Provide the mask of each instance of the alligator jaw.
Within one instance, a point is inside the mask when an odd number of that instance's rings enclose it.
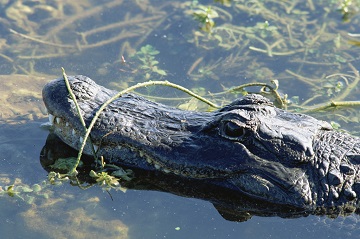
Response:
[[[139,96],[129,94],[121,97],[102,112],[90,135],[91,141],[98,147],[97,154],[104,157],[106,161],[136,167],[156,170],[160,169],[164,172],[179,174],[187,177],[202,178],[223,178],[243,171],[241,152],[235,152],[243,149],[236,150],[236,144],[229,144],[227,140],[219,136],[217,127],[213,130],[211,136],[204,132],[204,137],[198,137],[203,127],[223,113],[215,112],[196,112],[184,111],[149,101]],[[43,94],[44,102],[50,115],[50,120],[54,126],[54,133],[60,137],[67,144],[76,149],[81,147],[82,138],[85,133],[75,109],[74,103],[70,97],[62,78],[49,83],[44,87]],[[74,93],[78,97],[78,101],[86,126],[90,123],[97,110],[103,103],[117,92],[101,87],[88,78],[83,76],[69,77],[70,84]],[[84,150],[84,154],[92,154],[92,149],[88,143]],[[220,153],[228,160],[222,161],[214,152]],[[218,148],[214,147],[215,138],[219,139]]]
[[[310,189],[309,185],[306,186],[303,184],[308,183],[301,173],[289,172],[289,169],[283,167],[281,164],[272,162],[271,164],[266,160],[262,159],[248,151],[243,145],[239,144],[239,156],[233,155],[233,157],[238,157],[244,159],[241,164],[241,168],[235,171],[218,171],[214,168],[210,169],[203,168],[185,167],[179,162],[178,164],[174,163],[170,166],[164,163],[148,150],[142,149],[131,144],[124,143],[113,146],[105,146],[98,142],[94,144],[94,149],[99,156],[103,155],[107,158],[113,158],[113,155],[130,155],[137,163],[135,166],[139,167],[139,159],[142,159],[141,168],[179,175],[187,178],[202,179],[227,179],[241,191],[248,195],[262,199],[266,198],[266,191],[271,192],[280,200],[285,201],[289,201],[288,204],[294,204],[302,200],[302,205],[308,205],[312,203]],[[82,134],[72,128],[72,125],[63,118],[49,114],[49,120],[53,127],[54,132],[65,142],[74,148],[78,149],[83,141]],[[303,192],[297,198],[287,197],[290,191],[299,190]],[[84,153],[91,154],[90,144],[86,144]],[[118,158],[114,157],[114,161],[110,159],[108,163],[117,163]],[[235,182],[240,180],[244,183],[241,186]],[[267,200],[276,202],[275,198],[267,198]],[[282,178],[289,174],[292,178]],[[112,155],[108,154],[112,151]],[[262,196],[256,195],[261,194]],[[248,181],[248,183],[243,182]]]
[[[63,140],[63,141],[67,143],[74,148],[79,149],[81,144],[83,143],[83,133],[81,133],[73,127],[72,126],[66,119],[61,118],[57,116],[55,116],[49,113],[48,115],[50,126],[51,124],[51,130]],[[85,153],[92,155],[92,152],[98,152],[99,145],[93,143],[91,144],[87,143],[85,149]],[[92,151],[91,146],[92,144],[93,149]]]
[[[158,156],[150,151],[128,143],[123,143],[119,142],[115,145],[106,145],[106,143],[96,140],[92,140],[92,144],[87,143],[84,149],[84,154],[91,155],[94,151],[99,156],[105,156],[105,159],[109,159],[109,163],[118,163],[119,157],[121,158],[121,155],[131,155],[131,159],[123,162],[126,165],[155,170],[191,178],[224,178],[239,174],[243,170],[233,171],[225,171],[203,167],[201,168],[193,167],[189,164],[186,168],[181,161],[178,163],[172,163],[168,165],[164,162],[160,160]],[[80,148],[83,141],[83,137],[84,133],[77,130],[69,122],[62,118],[49,113],[48,115],[50,124],[52,125],[51,130],[64,142],[76,149]],[[132,166],[131,160],[136,164]],[[91,149],[91,145],[93,146],[93,150]]]

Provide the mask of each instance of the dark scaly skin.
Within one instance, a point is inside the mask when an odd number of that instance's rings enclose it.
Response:
[[[334,131],[329,124],[306,115],[290,113],[274,107],[270,101],[259,95],[249,95],[232,103],[217,111],[211,112],[197,112],[185,111],[152,102],[134,94],[126,94],[114,102],[103,111],[91,133],[92,142],[96,145],[97,154],[103,156],[108,163],[159,171],[184,177],[205,180],[268,202],[293,206],[301,208],[310,208],[340,206],[344,204],[357,204],[360,187],[359,169],[360,155],[360,138]],[[78,150],[84,132],[76,112],[74,104],[68,93],[63,78],[48,83],[43,90],[43,99],[50,115],[54,115],[54,132],[67,144]],[[85,76],[68,77],[71,85],[76,96],[87,126],[99,107],[116,92],[100,86]],[[89,144],[84,151],[88,154],[92,154]]]

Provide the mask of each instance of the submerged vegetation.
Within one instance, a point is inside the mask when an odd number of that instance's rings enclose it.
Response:
[[[151,79],[151,77],[155,78],[159,75],[161,76],[165,76],[168,74],[163,70],[158,68],[159,61],[155,60],[155,56],[159,54],[160,52],[150,45],[146,45],[142,47],[141,46],[140,51],[138,51],[131,57],[136,59],[140,62],[139,65],[140,65],[139,70],[143,70],[144,72],[140,74],[145,74],[145,79]],[[158,74],[155,76],[151,76],[152,72]]]

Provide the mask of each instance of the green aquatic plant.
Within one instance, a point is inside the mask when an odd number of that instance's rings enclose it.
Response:
[[[9,196],[16,199],[19,199],[24,202],[28,204],[32,204],[38,199],[47,199],[51,193],[48,188],[50,184],[45,180],[44,181],[40,183],[36,183],[32,185],[29,185],[22,183],[20,179],[16,179],[14,183],[12,185],[6,186],[3,189],[0,185],[0,197],[5,196]]]
[[[342,91],[344,87],[343,83],[340,81],[336,81],[338,82],[326,82],[323,86],[324,93],[329,97]]]
[[[135,53],[132,57],[136,59],[141,63],[139,67],[140,69],[144,71],[145,75],[145,79],[149,79],[150,78],[152,73],[155,73],[161,76],[165,76],[167,75],[166,71],[163,70],[158,67],[159,61],[156,60],[155,56],[159,54],[160,52],[150,45],[146,45],[142,47],[141,46],[140,51],[139,51]]]
[[[14,189],[14,185],[11,185],[5,188],[5,190],[6,194],[10,196],[10,197],[14,197],[17,193],[18,195],[18,192],[15,192]]]
[[[49,166],[52,169],[58,171],[63,171],[67,172],[72,169],[77,162],[77,159],[73,157],[68,157],[70,158],[60,158],[55,161],[55,163]],[[82,162],[81,160],[78,166],[80,167],[84,164]]]
[[[269,21],[265,21],[263,22],[259,22],[253,27],[247,29],[248,33],[249,32],[253,31],[255,33],[259,33],[259,34],[261,38],[265,38],[269,36],[279,35],[278,30],[277,32],[278,28],[276,26],[272,25],[270,25]]]
[[[93,170],[90,171],[89,176],[95,180],[97,185],[101,187],[104,190],[108,192],[112,189],[117,190],[119,190],[125,192],[126,190],[125,188],[121,186],[120,181],[121,180],[123,179],[127,181],[131,180],[132,176],[132,171],[130,170],[126,170],[126,171],[121,168],[116,166],[119,169],[111,173],[111,174],[107,172],[96,172]]]
[[[201,25],[200,29],[205,32],[210,33],[212,32],[214,27],[215,27],[215,23],[214,18],[218,18],[219,16],[217,12],[209,6],[197,5],[193,12],[194,19],[196,19]]]
[[[227,7],[231,7],[231,4],[232,0],[214,0],[215,3],[219,3]]]
[[[115,177],[110,175],[106,172],[100,172],[98,173],[93,170],[91,170],[89,175],[96,180],[97,184],[104,187],[109,188],[117,187],[120,185],[119,180],[119,179]]]
[[[47,182],[48,182],[52,185],[62,185],[62,182],[65,181],[69,181],[70,179],[68,175],[69,174],[62,174],[58,172],[51,171],[51,173],[50,171],[48,175]]]
[[[338,6],[338,10],[342,15],[342,20],[345,22],[349,22],[351,18],[359,12],[360,2],[360,1],[354,0],[343,0],[341,1],[340,1]]]
[[[126,170],[116,165],[110,164],[106,164],[106,170],[109,170],[111,175],[112,176],[126,181],[130,181],[133,177],[133,171],[130,169],[126,169]]]

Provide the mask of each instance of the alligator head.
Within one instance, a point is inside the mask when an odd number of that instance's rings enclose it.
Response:
[[[272,103],[262,96],[253,94],[237,100],[217,111],[211,112],[198,112],[184,111],[147,100],[134,94],[125,94],[109,105],[100,115],[90,135],[97,155],[104,157],[106,162],[126,166],[159,171],[184,177],[205,180],[211,183],[235,190],[256,198],[274,203],[290,205],[302,208],[341,205],[348,202],[354,202],[360,192],[359,182],[360,142],[359,138],[333,131],[329,124],[306,115],[290,113],[274,107]],[[54,131],[67,145],[79,150],[85,132],[81,124],[74,104],[67,90],[63,78],[49,82],[43,89],[43,99],[48,111]],[[118,92],[104,88],[85,76],[70,76],[69,82],[79,104],[82,116],[87,126],[101,105]],[[89,143],[85,148],[85,154],[93,154]]]

